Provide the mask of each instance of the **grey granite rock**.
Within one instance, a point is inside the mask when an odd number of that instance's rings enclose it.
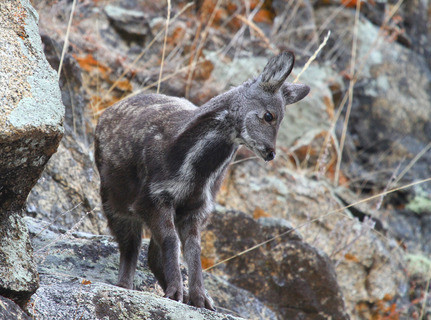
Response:
[[[13,0],[0,3],[0,92],[0,264],[0,294],[13,300],[23,306],[38,286],[38,276],[32,260],[32,252],[27,230],[21,219],[22,210],[29,192],[36,182],[50,157],[55,152],[63,134],[62,124],[64,113],[64,107],[62,103],[56,74],[49,65],[44,56],[40,37],[38,31],[38,15],[28,0]]]

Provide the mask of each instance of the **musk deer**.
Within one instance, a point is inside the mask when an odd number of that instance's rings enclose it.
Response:
[[[148,256],[149,266],[168,298],[189,303],[197,307],[203,307],[214,310],[213,303],[204,288],[200,256],[200,231],[213,207],[213,200],[227,168],[239,146],[244,145],[266,162],[275,158],[277,132],[284,115],[285,106],[301,100],[309,93],[309,87],[303,84],[284,83],[294,66],[294,55],[290,52],[283,52],[269,60],[263,71],[258,77],[215,97],[199,108],[184,99],[157,94],[139,95],[125,99],[107,109],[100,118],[96,129],[95,144],[95,158],[101,180],[100,190],[103,208],[109,226],[119,245],[120,261],[118,286],[132,288],[140,248],[143,225],[147,226],[151,232]],[[179,263],[181,245],[189,273],[189,294],[184,292]]]

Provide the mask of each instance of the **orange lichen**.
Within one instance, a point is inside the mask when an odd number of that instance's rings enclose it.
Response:
[[[274,14],[269,10],[265,9],[260,9],[256,14],[253,20],[258,23],[265,23],[270,24],[272,23],[274,18]]]
[[[342,5],[346,6],[347,7],[356,7],[358,2],[358,1],[362,1],[360,0],[341,0]],[[361,6],[361,2],[359,5]]]
[[[258,219],[262,217],[271,217],[271,215],[261,208],[257,206],[254,211],[253,213],[253,217],[254,219]]]
[[[209,258],[201,257],[201,261],[202,269],[206,269],[214,265],[215,264],[215,260],[213,258]]]
[[[352,254],[348,253],[347,252],[344,256],[344,257],[346,260],[358,263],[360,262],[358,258]]]
[[[104,76],[111,72],[110,68],[94,58],[92,54],[88,54],[84,56],[80,56],[73,54],[73,56],[77,61],[82,69],[88,72],[89,72],[94,69],[98,69]]]

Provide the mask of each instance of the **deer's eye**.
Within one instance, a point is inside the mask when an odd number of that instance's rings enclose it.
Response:
[[[270,122],[274,120],[274,117],[272,113],[268,112],[266,112],[264,116],[264,120],[269,123]]]

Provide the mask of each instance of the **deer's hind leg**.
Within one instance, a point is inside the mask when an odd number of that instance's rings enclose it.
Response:
[[[162,256],[161,249],[158,244],[157,244],[153,238],[151,238],[150,243],[148,249],[148,263],[151,270],[155,276],[159,284],[162,288],[164,292],[166,291],[167,287],[166,280],[163,268],[163,260]]]
[[[165,297],[178,301],[183,301],[184,293],[182,279],[179,266],[180,250],[180,241],[174,223],[174,211],[170,206],[156,209],[148,215],[146,223],[152,233],[152,237],[150,243],[148,258],[150,268],[155,275],[158,281],[165,293]]]
[[[143,222],[139,219],[133,218],[129,212],[118,212],[114,211],[107,200],[102,197],[102,201],[103,209],[108,220],[108,225],[119,246],[120,254],[120,265],[117,285],[124,288],[133,289],[133,281],[137,265],[141,245],[143,228]]]

